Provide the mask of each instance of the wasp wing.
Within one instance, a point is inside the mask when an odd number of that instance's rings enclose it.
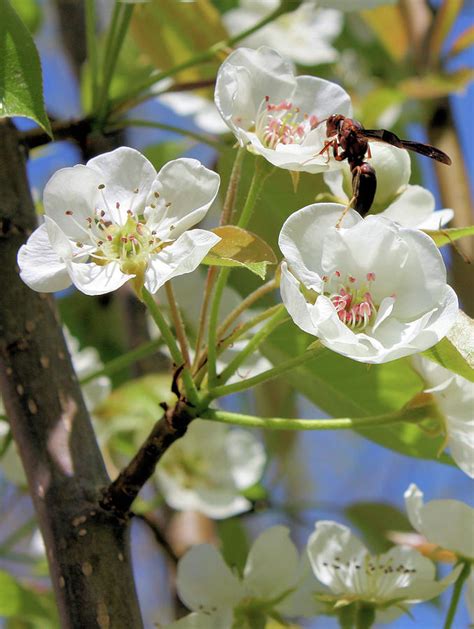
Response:
[[[436,160],[442,163],[449,165],[451,164],[451,160],[447,154],[437,148],[430,145],[401,139],[393,133],[384,129],[376,130],[370,130],[364,129],[361,133],[369,140],[374,141],[378,141],[387,143],[399,148],[413,151],[422,155]]]

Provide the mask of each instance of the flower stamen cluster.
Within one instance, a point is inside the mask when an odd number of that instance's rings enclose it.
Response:
[[[375,281],[375,273],[371,272],[366,274],[367,284],[365,282],[359,285],[355,277],[348,275],[346,283],[340,281],[341,275],[340,271],[335,271],[331,277],[327,276],[321,277],[324,283],[323,288],[323,294],[327,295],[335,307],[339,319],[345,324],[354,329],[363,330],[372,321],[376,318],[377,312],[370,289],[371,282]]]
[[[301,143],[309,132],[317,126],[318,122],[317,116],[313,114],[302,113],[300,108],[288,101],[284,100],[276,104],[270,103],[270,96],[265,96],[258,110],[256,118],[256,134],[268,148],[275,149],[278,144],[296,144]]]

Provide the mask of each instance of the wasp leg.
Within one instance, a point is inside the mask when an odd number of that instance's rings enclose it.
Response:
[[[336,228],[339,229],[344,218],[348,212],[353,206],[354,200],[355,202],[355,197],[353,196],[349,203],[344,209],[341,215],[336,224]]]

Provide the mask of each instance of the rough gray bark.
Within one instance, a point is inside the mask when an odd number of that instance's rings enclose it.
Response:
[[[142,624],[133,580],[129,547],[129,521],[103,509],[99,503],[103,488],[110,483],[104,465],[70,360],[52,298],[32,291],[19,279],[16,258],[17,250],[36,226],[36,219],[27,181],[23,156],[15,128],[4,120],[0,125],[0,188],[2,192],[0,211],[0,267],[2,271],[2,289],[0,293],[0,387],[13,434],[25,471],[46,547],[51,576],[63,628],[140,629]]]

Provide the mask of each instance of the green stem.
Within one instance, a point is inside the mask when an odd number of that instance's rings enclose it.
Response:
[[[205,135],[189,130],[159,122],[137,119],[121,119],[123,120],[111,121],[109,123],[111,127],[107,126],[107,132],[134,126],[136,127],[153,128],[172,132],[192,139],[200,143],[206,144],[216,149],[221,149],[227,146],[225,143],[215,140]]]
[[[227,224],[230,220],[234,206],[236,196],[240,179],[241,169],[242,162],[245,154],[245,149],[239,147],[235,158],[227,189],[220,220],[220,226]],[[201,362],[201,347],[203,343],[204,333],[207,320],[207,315],[213,286],[217,271],[215,267],[211,267],[208,271],[202,304],[199,319],[198,331],[195,349],[195,357],[192,369],[196,369]]]
[[[278,285],[276,280],[272,279],[251,293],[244,299],[240,303],[235,309],[231,311],[218,328],[218,336],[221,337],[240,315],[258,300],[268,293],[277,288]]]
[[[170,69],[153,75],[125,96],[117,99],[113,103],[114,109],[121,106],[123,102],[133,98],[149,88],[162,79],[172,76],[192,67],[211,60],[220,52],[232,47],[235,44],[244,39],[289,10],[287,7],[278,6],[278,8],[251,27],[232,37],[221,41],[213,45],[209,49]]]
[[[80,380],[80,384],[84,385],[104,375],[108,376],[121,371],[134,363],[155,353],[162,343],[162,339],[155,339],[142,344],[138,347],[123,354],[109,361],[101,368],[89,374]]]
[[[212,409],[208,409],[199,411],[199,417],[223,423],[256,428],[278,430],[318,431],[327,430],[337,430],[377,428],[381,426],[403,422],[412,422],[421,421],[426,415],[426,409],[420,407],[419,409],[403,410],[382,415],[357,418],[311,419],[303,419],[281,418],[276,417],[266,418]]]
[[[259,313],[244,323],[235,327],[232,333],[220,341],[217,345],[216,354],[220,355],[223,351],[234,343],[243,335],[258,324],[272,316],[280,306],[280,303]],[[200,384],[204,378],[205,372],[204,365],[197,371],[195,379],[197,384]],[[198,365],[203,365],[207,355],[207,349],[201,354]],[[222,338],[219,327],[217,334],[218,338]]]
[[[375,621],[375,610],[373,606],[367,604],[361,603],[357,608],[355,616],[355,629],[370,629],[373,625]]]
[[[279,365],[263,372],[253,377],[228,385],[219,386],[210,390],[207,399],[212,400],[249,389],[280,376],[311,360],[313,360],[327,350],[322,346],[309,350],[294,358],[283,362]]]
[[[288,317],[286,309],[283,305],[279,305],[275,313],[267,323],[259,330],[254,335],[241,352],[235,357],[218,377],[219,382],[226,382],[237,370],[244,362],[274,330],[279,325]]]
[[[221,268],[216,283],[211,305],[209,320],[208,335],[208,378],[209,386],[213,386],[216,381],[216,369],[217,347],[217,329],[219,314],[220,304],[223,292],[227,282],[228,277],[230,273],[230,268]]]
[[[454,585],[452,596],[444,625],[444,629],[451,629],[456,613],[460,597],[464,584],[468,577],[470,573],[471,567],[471,562],[464,562],[462,570],[459,575]]]
[[[87,52],[87,60],[88,58],[91,86],[92,110],[95,111],[97,96],[98,61],[97,48],[96,21],[96,13],[95,0],[86,0],[85,5],[86,36]]]
[[[190,361],[188,340],[186,335],[184,323],[174,294],[171,281],[165,283],[165,289],[170,309],[171,318],[172,318],[182,355],[186,366],[189,367],[191,363]]]
[[[212,293],[212,289],[217,271],[217,267],[209,267],[206,278],[205,289],[199,317],[198,331],[196,339],[195,350],[195,355],[193,363],[193,371],[197,369],[204,357],[201,353],[201,349],[203,342],[208,310]]]
[[[134,4],[125,4],[119,1],[116,1],[110,29],[108,34],[102,79],[102,84],[99,93],[97,109],[97,120],[100,128],[102,128],[109,112],[109,105],[108,98],[111,81],[113,76],[123,42],[128,29],[133,11]]]
[[[244,207],[237,223],[237,227],[246,228],[251,218],[255,205],[257,199],[262,189],[266,179],[273,169],[267,171],[267,167],[264,158],[258,156],[255,161],[255,168],[249,191],[246,200]]]
[[[240,146],[237,151],[230,176],[222,211],[220,221],[220,225],[226,225],[231,223],[231,221],[241,175],[242,164],[246,153],[246,149]]]
[[[160,331],[164,340],[168,347],[172,358],[176,366],[180,366],[185,365],[184,359],[172,332],[153,297],[145,287],[142,288],[142,299],[149,311],[152,317]],[[182,373],[183,382],[188,400],[196,406],[199,402],[199,395],[191,375],[188,367],[184,366]]]

